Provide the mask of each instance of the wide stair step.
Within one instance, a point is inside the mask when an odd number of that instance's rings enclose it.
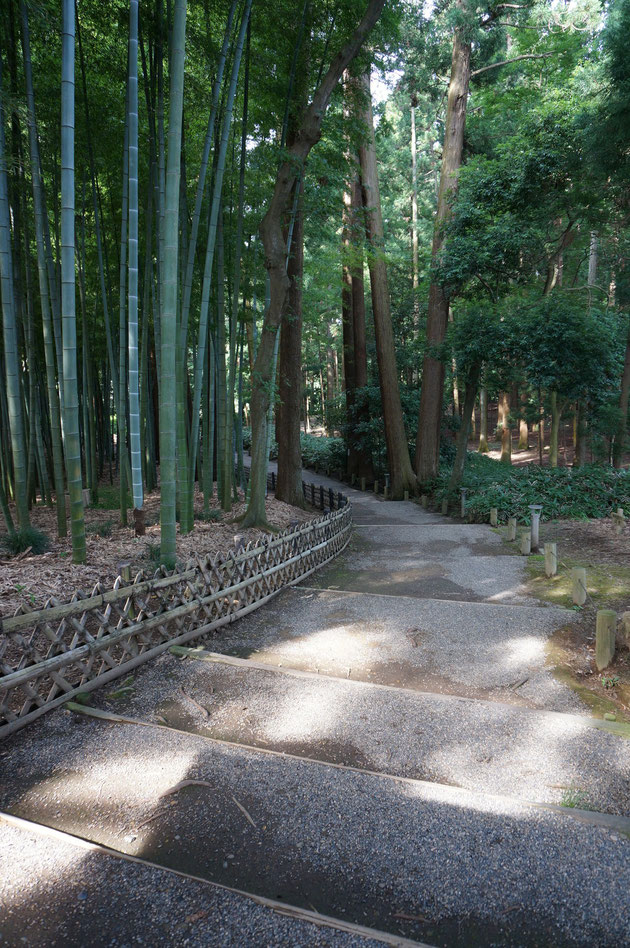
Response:
[[[0,808],[162,865],[242,890],[436,945],[582,945],[627,943],[630,901],[630,842],[617,829],[571,819],[562,813],[509,799],[447,786],[343,769],[326,764],[234,746],[168,728],[107,721],[60,711],[32,728],[28,742],[13,742],[0,795]]]
[[[579,807],[630,817],[630,724],[604,722],[587,716],[540,711],[494,702],[425,693],[270,666],[197,649],[174,648],[172,654],[141,670],[127,694],[109,698],[102,692],[95,698],[103,710],[217,739],[380,772],[517,798],[522,801]]]

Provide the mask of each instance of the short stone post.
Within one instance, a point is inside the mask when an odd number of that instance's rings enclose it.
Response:
[[[91,505],[91,490],[88,488],[84,488],[82,491],[83,504],[85,508],[86,507]]]
[[[447,515],[448,513],[448,498],[445,498],[442,500],[441,511],[443,515]]]
[[[587,597],[586,580],[586,568],[576,567],[571,570],[572,580],[572,595],[573,603],[580,606],[584,605]]]
[[[498,526],[498,508],[494,507],[490,509],[490,524],[493,528]]]
[[[557,548],[556,543],[545,543],[544,547],[545,565],[545,572],[547,577],[555,576],[557,572]]]
[[[409,499],[409,493],[408,489],[405,489],[404,492],[403,497],[404,501],[408,501]]]
[[[539,550],[539,532],[540,518],[542,510],[542,505],[535,505],[528,505],[531,513],[531,551],[537,553]]]
[[[366,489],[366,479],[365,477],[361,477],[360,482],[360,488],[363,493]]]
[[[528,556],[531,551],[531,534],[527,531],[523,531],[521,535],[520,542],[520,549],[521,555]]]
[[[466,502],[467,488],[460,488],[461,500],[461,504],[460,511],[462,520],[466,518]]]
[[[618,536],[622,534],[625,526],[626,520],[624,513],[623,508],[618,508],[616,513],[611,513],[611,518],[614,524],[615,532]]]
[[[517,526],[517,521],[516,517],[509,517],[507,523],[507,537],[508,541],[512,542],[516,540]]]
[[[421,506],[425,509],[427,509],[428,505],[428,498],[426,494],[422,494],[420,500],[421,502]]]
[[[621,615],[622,629],[623,637],[628,648],[630,648],[630,611],[626,611]]]
[[[617,617],[615,610],[604,609],[606,610],[598,610],[596,621],[596,653],[595,658],[598,671],[601,671],[610,665],[614,657],[615,651],[615,644]]]
[[[386,500],[388,499],[388,492],[389,492],[387,483],[386,485],[385,483],[383,490],[383,499]]]
[[[373,488],[375,494],[378,494],[379,490],[379,484],[378,480],[375,479]]]

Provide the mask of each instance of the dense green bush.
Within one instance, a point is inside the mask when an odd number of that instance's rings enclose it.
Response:
[[[501,520],[513,515],[522,521],[529,521],[529,504],[541,503],[543,507],[542,520],[561,518],[583,519],[604,517],[621,506],[630,516],[630,470],[619,471],[607,466],[590,465],[580,468],[542,468],[536,465],[512,467],[475,453],[469,453],[461,486],[468,489],[467,508],[474,521],[488,521],[490,508],[497,507]],[[447,496],[447,487],[450,470],[445,467],[441,470],[435,486],[435,498],[440,501]]]
[[[50,547],[50,541],[46,535],[33,527],[27,527],[18,530],[11,534],[5,536],[0,540],[0,544],[9,555],[16,556],[24,552],[30,548],[31,552],[36,555],[46,552]]]
[[[303,466],[307,468],[329,468],[332,472],[341,469],[345,470],[346,460],[346,445],[343,438],[319,436],[301,433],[300,442]],[[245,451],[251,448],[251,429],[243,428],[243,442]],[[272,436],[270,456],[273,460],[277,459],[277,443],[275,439],[275,431],[272,431]]]

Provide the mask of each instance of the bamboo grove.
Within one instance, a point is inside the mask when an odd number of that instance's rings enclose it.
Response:
[[[227,513],[245,487],[246,445],[252,456],[244,526],[266,527],[265,496],[270,452],[278,450],[278,498],[301,506],[302,435],[314,415],[325,433],[343,435],[338,462],[349,476],[370,478],[387,470],[394,499],[435,480],[448,438],[458,443],[450,487],[461,477],[472,423],[478,418],[485,448],[489,402],[498,403],[505,460],[509,460],[512,428],[539,432],[551,418],[551,464],[555,464],[560,423],[574,415],[577,463],[600,435],[617,467],[625,453],[630,376],[625,309],[626,118],[623,105],[626,80],[619,43],[628,13],[620,1],[604,14],[598,4],[477,4],[464,0],[434,5],[380,0],[284,0],[270,9],[258,0],[134,0],[103,4],[90,0],[3,0],[0,45],[0,288],[2,307],[0,411],[0,505],[9,536],[28,532],[34,503],[54,505],[59,538],[70,530],[74,562],[86,561],[84,505],[96,503],[105,485],[117,485],[121,521],[143,535],[145,494],[160,490],[161,563],[175,565],[177,532],[191,532],[199,503],[207,515],[215,492]],[[396,85],[375,120],[371,82],[381,68],[396,72]],[[575,356],[563,374],[559,367],[568,345]],[[556,352],[542,329],[556,323]]]

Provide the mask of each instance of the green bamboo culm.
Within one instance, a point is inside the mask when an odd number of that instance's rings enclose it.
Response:
[[[61,104],[61,295],[64,395],[64,432],[67,475],[71,512],[72,556],[74,563],[86,563],[85,527],[83,506],[77,370],[75,277],[75,221],[74,130],[74,74],[75,40],[74,0],[63,0]]]
[[[138,5],[138,0],[130,0],[128,99],[128,163],[129,175],[128,198],[128,329],[129,417],[133,503],[135,511],[142,512],[143,504],[142,463],[140,425],[138,337]],[[138,524],[143,518],[143,513],[134,513],[137,533],[143,528]]]
[[[170,68],[170,98],[166,184],[163,233],[164,237],[161,298],[161,350],[160,425],[161,551],[161,563],[170,568],[175,566],[176,554],[176,361],[179,213],[182,126],[186,15],[186,0],[175,0]]]
[[[37,256],[37,263],[46,371],[46,381],[50,419],[50,435],[52,446],[54,483],[56,496],[57,530],[60,539],[67,535],[63,453],[61,435],[60,402],[55,373],[54,335],[46,254],[45,231],[45,203],[41,175],[33,84],[28,20],[25,2],[21,0],[20,4],[22,49],[26,89],[29,143]]]
[[[27,461],[20,381],[20,373],[18,349],[18,338],[13,281],[13,261],[12,256],[4,126],[5,117],[2,96],[2,58],[0,49],[0,281],[2,304],[4,355],[9,422],[14,477],[13,484],[19,528],[24,529],[29,526],[29,515],[27,489]]]

